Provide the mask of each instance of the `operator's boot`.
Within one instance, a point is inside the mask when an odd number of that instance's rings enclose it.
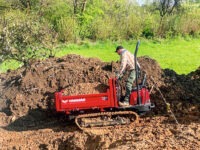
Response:
[[[123,102],[119,102],[119,106],[123,107],[127,107],[131,105],[128,104],[130,103],[125,101]]]

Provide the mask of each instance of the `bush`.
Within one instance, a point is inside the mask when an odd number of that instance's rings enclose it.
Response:
[[[126,19],[125,21],[120,24],[119,25],[119,29],[121,26],[121,29],[120,29],[123,35],[123,38],[127,39],[134,38],[138,38],[142,33],[142,22],[141,17],[136,15],[137,14],[131,13]]]
[[[58,40],[62,41],[63,42],[73,41],[75,39],[76,35],[75,36],[75,31],[77,28],[77,24],[75,19],[72,15],[72,8],[66,1],[60,0],[56,0],[52,1],[49,1],[48,6],[41,10],[41,12],[40,12],[43,16],[43,18],[47,20],[52,27],[58,34]]]
[[[38,19],[33,16],[29,15],[27,15],[19,10],[14,10],[10,11],[6,11],[4,15],[1,18],[1,22],[0,22],[2,29],[1,27],[0,40],[0,53],[1,57],[0,60],[1,62],[8,59],[13,59],[22,62],[26,65],[28,65],[30,59],[38,57],[41,57],[38,55],[41,55],[38,50],[42,47],[42,43],[44,43],[47,45],[45,41],[45,36],[49,36],[49,32],[45,32],[49,29],[47,25],[43,23],[38,21]]]
[[[180,24],[179,29],[178,27],[178,32],[182,34],[183,35],[189,35],[187,34],[194,36],[200,34],[200,10],[199,13],[195,12],[191,12],[182,16],[179,22]]]
[[[93,34],[92,39],[97,40],[99,40],[112,39],[113,23],[111,18],[107,17],[103,18],[105,19],[99,18],[98,18],[92,22],[91,28],[92,36]]]

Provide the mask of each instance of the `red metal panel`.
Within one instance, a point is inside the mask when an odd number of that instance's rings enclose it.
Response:
[[[115,97],[116,99],[115,94],[116,96],[115,92],[116,94],[115,90],[117,90],[113,87],[115,87],[115,80],[113,79],[109,79],[109,83],[110,95],[111,104],[110,107],[115,107],[116,106],[115,103]]]
[[[116,93],[117,95],[116,86],[116,79],[112,79],[112,84],[113,94],[112,92],[113,96],[114,104],[115,107],[119,107],[118,102],[117,96]]]
[[[60,92],[56,92],[55,95],[55,100],[56,110],[58,111],[62,111],[60,107],[60,100],[62,96],[62,93]]]
[[[143,89],[139,90],[139,93],[141,97],[141,103],[144,104],[150,100],[150,98],[148,90],[145,88],[141,88]],[[137,91],[133,91],[130,96],[130,104],[132,105],[136,105],[137,103]]]
[[[70,96],[63,96],[61,101],[60,99],[61,107],[63,109],[84,109],[84,108],[88,109],[96,107],[103,107],[110,106],[110,102],[109,97],[107,93],[103,94],[100,94],[96,95],[92,94],[86,95]]]
[[[130,96],[130,105],[136,105],[137,103],[137,92],[135,91],[133,91]]]

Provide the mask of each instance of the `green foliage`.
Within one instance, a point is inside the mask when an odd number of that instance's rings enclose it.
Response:
[[[154,1],[153,3],[155,6],[155,10],[158,10],[160,15],[161,19],[166,16],[169,15],[173,14],[175,12],[179,12],[181,9],[181,0],[160,0],[158,1]]]
[[[10,7],[14,9],[18,9],[22,10],[29,11],[33,9],[37,8],[37,7],[40,3],[40,1],[38,0],[10,0],[6,2],[10,3]]]
[[[5,72],[9,70],[14,70],[22,66],[23,64],[22,63],[15,60],[7,60],[2,63],[0,63],[0,73]]]
[[[27,16],[19,11],[20,10],[16,10],[11,12],[9,11],[6,12],[6,15],[1,18],[2,29],[1,30],[1,39],[0,43],[1,51],[0,49],[1,57],[1,61],[5,60],[6,59],[17,59],[21,61],[26,61],[26,58],[23,58],[27,55],[23,53],[24,51],[25,53],[24,49],[28,48],[32,40],[31,38],[32,38],[29,33],[30,27],[31,29],[30,22],[27,22],[28,20]],[[30,54],[27,49],[27,54],[29,53]],[[19,57],[17,56],[20,55]]]
[[[148,12],[144,15],[144,18],[142,20],[143,24],[142,22],[143,27],[142,36],[146,38],[153,38],[155,35],[156,30],[158,26],[158,24],[156,20],[155,15],[154,16],[152,15]]]
[[[88,38],[93,38],[95,37],[94,32],[95,32],[92,25],[94,25],[94,21],[95,23],[97,19],[98,21],[98,18],[103,16],[104,14],[103,10],[102,9],[102,3],[98,0],[93,0],[92,2],[87,4],[86,7],[87,7],[86,10],[85,10],[80,13],[76,14],[76,18],[78,23],[79,28],[77,29],[78,35],[79,35],[81,39]]]
[[[64,42],[73,40],[75,38],[76,22],[76,21],[72,15],[72,7],[66,1],[62,0],[53,0],[55,1],[48,0],[45,5],[46,5],[46,7],[41,9],[40,13],[43,15],[44,19],[45,19],[52,25],[53,29],[57,32],[58,36],[58,40]]]
[[[186,13],[183,14],[178,23],[179,23],[179,28],[178,26],[177,31],[181,34],[185,36],[186,35],[199,36],[200,34],[200,8],[196,8],[195,6],[188,6],[184,9],[186,9]]]
[[[139,6],[136,1],[122,0],[101,0],[103,1],[95,0],[77,0],[73,1],[69,0],[47,0],[43,1],[35,0],[14,0],[8,1],[4,0],[0,0],[1,7],[0,12],[4,10],[15,13],[15,11],[19,11],[23,14],[29,17],[29,22],[36,22],[41,25],[41,22],[46,22],[42,24],[49,27],[52,32],[50,37],[55,37],[58,42],[77,42],[79,39],[84,40],[85,38],[93,40],[104,40],[108,39],[112,40],[135,39],[139,37],[152,38],[158,37],[167,38],[179,36],[184,36],[188,35],[199,36],[199,18],[200,10],[199,3],[196,1],[188,3],[180,3],[180,0],[173,0],[167,1],[163,0],[155,3],[147,3],[143,6]],[[174,7],[170,4],[175,4]],[[170,5],[167,4],[169,1]]]
[[[29,60],[37,57],[41,57],[42,53],[41,55],[37,50],[41,48],[44,42],[47,46],[48,41],[45,41],[46,37],[49,36],[49,30],[48,26],[38,21],[38,18],[33,17],[35,16],[28,15],[24,13],[19,10],[11,10],[13,11],[6,10],[4,16],[2,16],[0,21],[1,27],[0,32],[1,30],[0,39],[0,62],[7,60],[13,59],[17,61],[23,62],[26,66],[27,65],[29,64]]]
[[[114,26],[111,18],[106,16],[105,15],[104,19],[103,19],[99,17],[92,22],[91,32],[93,33],[93,37],[92,38],[96,40],[112,39],[111,34],[112,36],[113,26]]]

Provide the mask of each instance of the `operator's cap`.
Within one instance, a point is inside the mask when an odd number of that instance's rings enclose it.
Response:
[[[121,49],[124,49],[123,46],[118,46],[117,45],[116,49],[115,53],[116,52]]]

